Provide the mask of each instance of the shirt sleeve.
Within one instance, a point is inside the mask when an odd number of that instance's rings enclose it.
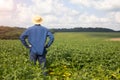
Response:
[[[28,38],[29,32],[28,30],[24,30],[26,31],[22,33],[20,37],[20,39],[23,45],[27,48],[29,48],[29,46],[26,41],[27,36]]]
[[[50,47],[54,40],[54,38],[53,34],[49,31],[48,31],[47,35],[49,38],[48,44],[46,46],[47,48]]]

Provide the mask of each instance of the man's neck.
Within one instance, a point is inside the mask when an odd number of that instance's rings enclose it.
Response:
[[[35,24],[35,26],[41,26],[41,24]]]

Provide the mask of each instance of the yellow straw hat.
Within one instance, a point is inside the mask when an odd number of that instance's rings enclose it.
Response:
[[[36,24],[42,24],[40,23],[44,20],[39,16],[34,16],[32,20],[33,23]]]

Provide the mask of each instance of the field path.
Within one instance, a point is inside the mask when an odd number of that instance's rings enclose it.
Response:
[[[120,38],[110,38],[112,39],[108,39],[111,41],[120,41]]]

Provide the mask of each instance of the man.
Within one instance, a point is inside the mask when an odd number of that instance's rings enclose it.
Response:
[[[41,22],[44,20],[39,16],[35,16],[33,19],[33,23],[36,25],[34,25],[31,27],[30,27],[24,32],[23,33],[20,37],[20,39],[23,44],[26,48],[30,49],[30,60],[35,64],[36,64],[37,59],[42,68],[43,69],[45,68],[46,60],[46,52],[47,54],[46,48],[50,47],[50,46],[53,42],[54,41],[54,37],[52,33],[46,28],[41,25]],[[49,36],[49,40],[47,44],[46,43],[47,36],[48,38]],[[27,42],[26,40],[27,38]]]

